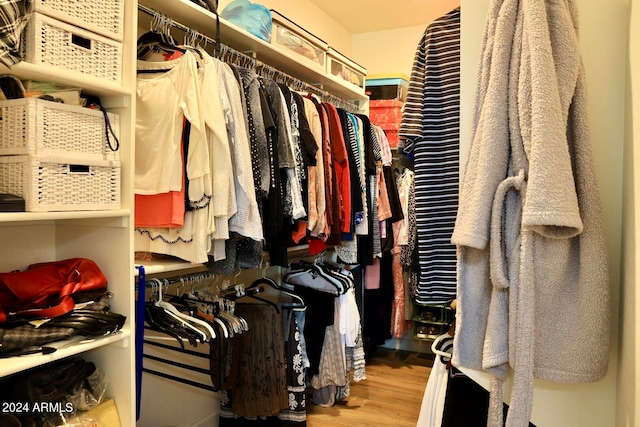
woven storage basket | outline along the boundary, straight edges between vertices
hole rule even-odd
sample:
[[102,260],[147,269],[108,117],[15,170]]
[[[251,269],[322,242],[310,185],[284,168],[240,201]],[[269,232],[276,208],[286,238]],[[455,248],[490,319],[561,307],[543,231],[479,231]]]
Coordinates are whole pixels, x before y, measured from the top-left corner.
[[66,158],[25,156],[0,156],[0,193],[7,193],[19,195],[25,199],[26,211],[35,212],[89,210],[107,210],[120,208],[120,193],[121,167],[118,161],[90,161]]
[[122,41],[123,37],[124,5],[124,0],[36,0],[34,3],[34,12],[38,12],[107,37],[115,40]]
[[[103,160],[119,160],[119,152],[110,149],[107,139],[105,120],[102,111],[34,98],[0,101],[0,155],[70,156],[76,158]],[[119,115],[108,113],[112,129],[119,138],[120,123]],[[116,147],[115,138],[110,134],[111,146]]]
[[33,13],[23,33],[22,50],[23,57],[26,62],[49,65],[63,69],[69,70],[96,77],[120,84],[122,77],[122,44],[94,33],[73,26],[39,13]]

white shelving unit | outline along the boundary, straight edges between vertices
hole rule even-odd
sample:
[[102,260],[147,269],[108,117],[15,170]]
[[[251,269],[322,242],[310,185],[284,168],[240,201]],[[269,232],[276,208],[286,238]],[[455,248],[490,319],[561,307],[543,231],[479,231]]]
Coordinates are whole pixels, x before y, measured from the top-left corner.
[[134,277],[132,226],[133,198],[132,188],[135,114],[134,86],[135,82],[135,43],[137,19],[137,3],[133,0],[125,0],[125,15],[122,64],[123,68],[122,84],[105,81],[83,74],[45,65],[20,63],[10,68],[0,67],[0,73],[13,75],[23,80],[49,81],[62,85],[81,88],[87,93],[100,96],[103,105],[110,111],[120,116],[120,159],[122,163],[121,196],[121,208],[116,210],[31,213],[0,213],[0,271],[22,270],[30,264],[74,257],[85,257],[95,260],[109,281],[108,289],[114,293],[111,310],[127,316],[125,327],[117,334],[86,341],[62,342],[51,344],[59,349],[50,355],[34,355],[4,359],[0,365],[0,378],[53,361],[74,355],[80,355],[105,371],[109,381],[106,397],[114,398],[122,426],[135,426],[135,371],[133,333],[134,315],[133,281]]

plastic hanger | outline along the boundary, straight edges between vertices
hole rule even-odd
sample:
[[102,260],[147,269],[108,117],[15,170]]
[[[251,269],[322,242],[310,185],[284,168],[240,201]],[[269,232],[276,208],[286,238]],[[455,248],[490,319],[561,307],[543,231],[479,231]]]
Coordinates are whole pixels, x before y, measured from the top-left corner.
[[235,314],[235,302],[231,301],[224,301],[224,310],[221,311],[221,313],[237,321],[239,324],[243,332],[249,331],[249,325],[247,321],[242,317]]
[[431,347],[431,351],[435,354],[444,357],[451,358],[453,354],[439,350],[438,345],[443,341],[447,339],[453,338],[453,336],[452,336],[447,333],[440,335],[433,340]]
[[216,316],[213,317],[214,322],[218,323],[220,326],[223,332],[223,334],[225,338],[229,338],[229,331],[224,322],[223,322]]
[[[217,317],[219,313],[213,313],[201,311],[210,317],[209,321],[218,324],[223,333],[224,338],[229,338],[230,334],[229,330],[226,325],[222,320]],[[209,305],[217,303],[217,301],[198,298],[189,297],[188,300],[194,301],[200,304],[209,304]],[[199,319],[195,319],[196,321],[201,322],[207,325],[207,327],[213,329],[210,323],[206,321]]]
[[[181,312],[173,305],[163,300],[162,291],[163,284],[156,279],[150,279],[158,282],[158,297],[155,303],[156,306],[164,309],[169,316],[182,323],[185,328],[189,328],[193,330],[201,336],[201,342],[207,342],[211,339],[216,337],[215,332],[211,326],[200,320],[187,315]],[[205,332],[192,324],[193,322],[203,327],[208,332]]]
[[187,301],[184,297],[180,297],[174,296],[169,300],[169,304],[170,304],[177,308],[176,303],[179,306],[187,307],[190,311],[189,314],[184,313],[184,310],[178,309],[178,313],[179,312],[186,316],[185,320],[189,322],[193,322],[194,324],[202,326],[206,331],[210,335],[211,339],[216,339],[217,335],[210,322],[197,316],[197,309],[189,305]]
[[274,279],[273,279],[264,275],[261,278],[257,279],[251,284],[249,288],[252,289],[257,287],[260,285],[265,285],[269,286],[278,291],[293,298],[299,305],[294,305],[293,309],[296,311],[306,311],[306,305],[304,301],[300,296],[290,292],[288,290],[284,289],[277,284]]
[[170,310],[177,315],[185,320],[194,324],[200,326],[205,329],[211,339],[215,339],[217,337],[215,331],[209,323],[194,316],[189,315],[181,312],[173,305],[169,303],[166,303]]
[[[183,339],[188,339],[191,344],[193,338],[187,334],[187,336],[182,335],[176,331],[175,325],[168,324],[159,313],[160,308],[156,306],[151,302],[147,302],[145,306],[145,319],[148,324],[150,329],[158,331],[170,336],[176,339],[183,350],[184,348]],[[193,343],[195,344],[195,339]]]

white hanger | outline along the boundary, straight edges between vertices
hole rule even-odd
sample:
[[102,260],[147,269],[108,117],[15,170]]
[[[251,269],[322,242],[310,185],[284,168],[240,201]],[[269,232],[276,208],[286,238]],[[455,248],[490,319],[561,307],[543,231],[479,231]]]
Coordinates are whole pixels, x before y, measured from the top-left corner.
[[[157,279],[151,279],[158,282],[158,298],[155,305],[162,308],[171,316],[186,326],[192,329],[202,336],[202,342],[207,342],[211,339],[215,339],[216,335],[214,330],[208,323],[201,320],[185,314],[179,311],[174,305],[162,300],[162,283]],[[206,333],[201,329],[194,326],[193,324],[199,325],[206,330]]]
[[437,345],[442,341],[449,338],[453,338],[452,336],[447,333],[440,335],[434,339],[431,346],[431,350],[434,354],[449,358],[451,358],[453,354],[442,351],[437,348]]
[[229,337],[229,332],[225,324],[218,318],[214,315],[213,318],[214,321],[220,325],[223,332],[224,337],[227,338]]
[[206,330],[209,335],[211,339],[215,339],[217,336],[214,329],[209,323],[205,321],[183,313],[178,310],[172,305],[169,303],[167,303],[180,315],[186,320],[200,326]]

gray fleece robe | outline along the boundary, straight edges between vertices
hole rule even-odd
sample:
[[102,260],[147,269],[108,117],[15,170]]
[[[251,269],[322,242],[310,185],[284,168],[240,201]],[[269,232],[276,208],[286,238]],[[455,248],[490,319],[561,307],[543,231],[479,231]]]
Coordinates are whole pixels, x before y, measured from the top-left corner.
[[607,258],[601,207],[594,170],[589,136],[584,72],[579,51],[575,0],[492,0],[486,21],[474,115],[472,143],[461,189],[459,209],[452,241],[458,248],[458,300],[457,325],[452,362],[456,366],[488,371],[494,375],[488,425],[502,426],[502,384],[510,368],[515,372],[507,426],[527,426],[530,418],[534,378],[563,382],[592,382],[602,379],[607,371],[610,315]]

